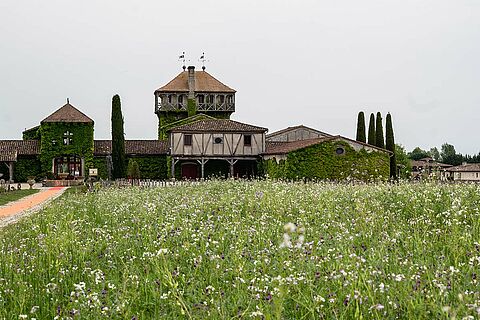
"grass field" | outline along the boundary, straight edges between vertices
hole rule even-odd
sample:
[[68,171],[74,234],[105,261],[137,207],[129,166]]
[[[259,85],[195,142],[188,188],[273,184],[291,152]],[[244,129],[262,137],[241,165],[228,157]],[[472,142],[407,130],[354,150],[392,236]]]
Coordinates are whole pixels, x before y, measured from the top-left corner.
[[472,319],[480,317],[480,185],[399,184],[362,185],[308,184],[299,183],[214,181],[197,185],[150,189],[129,188],[104,190],[84,195],[73,193],[67,194],[39,213],[19,223],[0,230],[0,318],[11,319],[164,319],[186,318],[231,319],[329,319],[333,318]]
[[18,190],[0,193],[0,206],[8,203],[14,201],[18,200],[24,197],[35,193],[39,191],[38,189],[24,189],[22,190]]

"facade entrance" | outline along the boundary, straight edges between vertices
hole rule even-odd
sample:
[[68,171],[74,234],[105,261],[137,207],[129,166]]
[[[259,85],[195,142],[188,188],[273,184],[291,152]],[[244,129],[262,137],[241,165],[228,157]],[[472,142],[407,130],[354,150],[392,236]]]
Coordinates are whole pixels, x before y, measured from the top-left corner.
[[58,179],[74,179],[83,176],[82,167],[82,158],[75,156],[62,156],[64,157],[54,158],[54,173]]
[[185,163],[181,164],[181,177],[187,179],[197,179],[198,177],[198,167],[196,163]]

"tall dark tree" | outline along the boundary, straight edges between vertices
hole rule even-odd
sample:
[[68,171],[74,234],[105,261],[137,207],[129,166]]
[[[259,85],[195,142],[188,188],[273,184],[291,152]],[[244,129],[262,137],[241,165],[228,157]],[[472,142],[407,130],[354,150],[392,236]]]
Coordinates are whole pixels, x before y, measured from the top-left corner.
[[364,112],[362,111],[358,113],[357,125],[356,140],[362,142],[366,142],[366,133]]
[[396,151],[394,139],[394,134],[393,130],[392,119],[390,113],[388,113],[386,117],[386,149],[392,152],[393,152],[393,154],[390,158],[390,177],[394,179],[398,178],[397,177],[396,155]]
[[373,113],[370,114],[368,133],[368,144],[372,145],[376,145],[375,136],[375,117]]
[[124,139],[124,121],[121,109],[121,103],[119,95],[114,95],[112,99],[112,112],[111,116],[112,136],[112,158],[113,170],[112,174],[114,179],[121,178],[125,178],[126,174],[125,137]]
[[377,112],[376,118],[375,133],[375,145],[380,148],[385,148],[384,137],[383,130],[382,117],[380,112]]

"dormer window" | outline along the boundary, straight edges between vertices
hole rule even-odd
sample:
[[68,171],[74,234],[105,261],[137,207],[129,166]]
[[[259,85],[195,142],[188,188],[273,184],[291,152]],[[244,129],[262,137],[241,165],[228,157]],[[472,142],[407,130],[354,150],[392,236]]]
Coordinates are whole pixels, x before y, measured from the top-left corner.
[[63,144],[65,145],[69,145],[73,144],[73,133],[67,130],[68,131],[64,132],[63,137]]

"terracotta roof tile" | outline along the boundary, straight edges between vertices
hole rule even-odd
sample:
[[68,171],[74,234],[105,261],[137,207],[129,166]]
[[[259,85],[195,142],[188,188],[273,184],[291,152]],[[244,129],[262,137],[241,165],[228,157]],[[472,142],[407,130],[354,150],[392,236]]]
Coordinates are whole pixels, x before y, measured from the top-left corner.
[[67,122],[88,123],[93,123],[93,120],[80,111],[69,103],[67,103],[43,120],[42,119],[41,123],[48,122]]
[[[125,140],[125,150],[126,154],[151,155],[160,155],[168,153],[168,147],[166,141],[154,140]],[[111,154],[112,143],[111,140],[94,140],[94,155],[107,155]]]
[[17,159],[17,152],[15,151],[0,151],[0,162],[15,162]]
[[211,120],[201,120],[190,123],[173,128],[168,131],[175,132],[266,132],[268,129],[247,124],[231,120],[225,119],[213,119]]
[[9,160],[12,161],[16,161],[16,155],[38,155],[40,152],[40,142],[37,140],[0,140],[0,156],[7,158],[12,158],[12,155],[15,154],[15,160]]
[[[236,91],[222,83],[207,72],[205,71],[195,71],[195,92],[220,92],[235,93]],[[155,92],[189,92],[188,81],[188,71],[183,71],[172,80],[170,82],[156,90]]]
[[457,172],[480,172],[480,163],[466,163],[468,164],[464,164],[457,166],[453,166],[449,168],[446,169],[446,171]]
[[264,154],[269,155],[280,154],[284,154],[300,149],[333,139],[330,137],[326,138],[319,138],[303,140],[300,140],[288,142],[266,141],[266,145]]
[[266,141],[266,150],[263,154],[270,155],[281,154],[285,154],[293,151],[311,146],[316,144],[321,143],[328,141],[345,141],[351,143],[355,143],[371,148],[375,149],[379,151],[391,154],[391,152],[385,149],[379,148],[378,147],[337,135],[338,136],[333,136],[318,138],[286,142],[270,141]]

